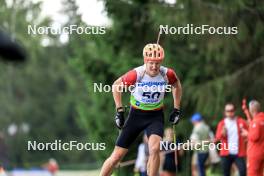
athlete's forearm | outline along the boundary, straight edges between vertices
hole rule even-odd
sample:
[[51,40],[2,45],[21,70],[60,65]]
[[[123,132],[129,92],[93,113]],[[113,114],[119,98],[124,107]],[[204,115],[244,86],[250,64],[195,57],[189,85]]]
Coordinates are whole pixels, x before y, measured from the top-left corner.
[[112,86],[113,96],[116,107],[116,108],[124,106],[122,104],[122,81],[120,77],[119,79],[118,79],[114,82]]
[[177,81],[173,86],[173,90],[172,90],[174,102],[174,108],[180,109],[181,98],[182,94],[182,88],[179,78]]

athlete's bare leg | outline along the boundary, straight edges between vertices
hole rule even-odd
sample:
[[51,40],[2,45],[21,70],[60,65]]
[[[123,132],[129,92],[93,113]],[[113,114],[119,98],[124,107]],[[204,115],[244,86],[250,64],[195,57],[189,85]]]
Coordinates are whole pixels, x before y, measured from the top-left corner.
[[163,171],[162,174],[162,176],[175,176],[176,174],[176,173],[165,171]]
[[127,149],[120,147],[116,146],[114,149],[114,150],[111,155],[104,163],[101,170],[100,175],[101,176],[110,176],[112,172],[115,167],[119,162],[126,154],[128,150],[129,149]]
[[160,160],[160,145],[161,137],[157,135],[151,135],[148,140],[149,152],[148,168],[147,168],[149,176],[156,176],[158,175]]

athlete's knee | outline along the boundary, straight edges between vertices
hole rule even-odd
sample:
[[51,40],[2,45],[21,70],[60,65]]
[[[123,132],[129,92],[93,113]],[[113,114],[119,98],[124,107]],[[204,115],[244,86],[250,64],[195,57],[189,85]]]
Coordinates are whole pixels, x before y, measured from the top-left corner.
[[123,157],[122,154],[114,153],[109,157],[111,158],[109,158],[112,163],[112,164],[116,165],[122,158]]
[[156,145],[149,146],[149,154],[151,155],[155,154],[159,154],[160,150],[160,146],[155,144]]

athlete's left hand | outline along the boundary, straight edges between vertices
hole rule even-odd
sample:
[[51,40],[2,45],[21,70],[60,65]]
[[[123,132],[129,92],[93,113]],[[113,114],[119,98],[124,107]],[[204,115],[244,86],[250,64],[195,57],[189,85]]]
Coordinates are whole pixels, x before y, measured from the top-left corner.
[[177,124],[179,121],[181,117],[180,118],[181,114],[181,111],[179,109],[175,108],[173,108],[175,109],[171,112],[169,120],[172,124]]

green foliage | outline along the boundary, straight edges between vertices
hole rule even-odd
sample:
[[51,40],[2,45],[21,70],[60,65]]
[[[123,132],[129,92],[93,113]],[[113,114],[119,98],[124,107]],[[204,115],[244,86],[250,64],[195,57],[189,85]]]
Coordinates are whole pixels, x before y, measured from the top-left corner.
[[[41,44],[43,38],[48,38],[55,43],[59,43],[58,38],[54,36],[31,35],[27,34],[27,26],[37,24],[47,26],[51,26],[51,20],[39,18],[40,3],[34,4],[23,1],[14,1],[11,7],[7,7],[7,5],[1,6],[3,11],[6,16],[1,16],[3,23],[1,27],[10,32],[13,38],[17,39],[26,49],[28,57],[26,62],[22,64],[0,63],[0,85],[1,125],[1,132],[5,135],[4,139],[8,148],[8,154],[10,166],[19,166],[32,167],[33,164],[37,166],[44,163],[51,157],[58,159],[60,163],[64,163],[91,160],[92,158],[87,152],[67,151],[68,152],[42,151],[27,151],[27,141],[48,142],[53,142],[57,139],[67,143],[71,140],[76,140],[80,142],[86,142],[84,133],[78,125],[76,120],[77,116],[77,105],[79,101],[83,101],[86,94],[84,80],[80,75],[69,63],[67,54],[63,45],[57,46],[56,45],[45,47]],[[19,130],[13,137],[8,134],[8,126],[12,124],[17,125]],[[23,124],[27,124],[30,128],[29,132],[24,132],[20,130]],[[84,156],[84,153],[88,154],[88,158]],[[35,18],[28,18],[33,15]]]
[[[79,49],[74,59],[76,63],[86,76],[87,80],[88,89],[92,89],[93,82],[101,82],[105,84],[111,83],[116,79],[127,71],[143,63],[141,54],[143,46],[147,43],[156,41],[158,30],[160,24],[172,26],[183,26],[187,24],[201,25],[206,24],[212,26],[237,26],[239,31],[237,35],[166,35],[161,36],[161,43],[164,47],[166,52],[165,65],[175,69],[183,84],[183,91],[182,108],[184,112],[185,121],[178,126],[178,131],[186,139],[190,133],[191,125],[188,120],[191,114],[197,111],[201,112],[214,128],[221,117],[224,104],[229,101],[234,102],[239,108],[243,97],[254,98],[262,101],[264,94],[260,90],[263,85],[262,77],[263,73],[262,69],[264,64],[263,55],[263,34],[264,36],[262,13],[263,15],[262,3],[252,6],[243,1],[179,1],[175,4],[169,5],[164,2],[147,0],[143,1],[124,1],[104,0],[106,10],[112,21],[112,25],[107,30],[107,34],[103,36],[93,36],[92,39],[80,44],[86,48],[82,53]],[[80,119],[84,122],[86,117],[86,130],[95,130],[101,134],[111,134],[106,137],[93,132],[87,135],[96,140],[106,139],[112,146],[116,134],[112,120],[114,113],[114,106],[111,93],[102,93],[98,94],[91,91],[89,93],[89,107],[84,105],[80,110]],[[172,99],[166,96],[166,111],[172,109]],[[111,148],[105,152],[105,156],[110,154]],[[86,114],[92,114],[91,119],[87,118]],[[105,159],[102,154],[100,158]],[[124,101],[125,105],[129,101]],[[86,56],[82,55],[86,52]],[[104,125],[99,125],[103,122]]]

